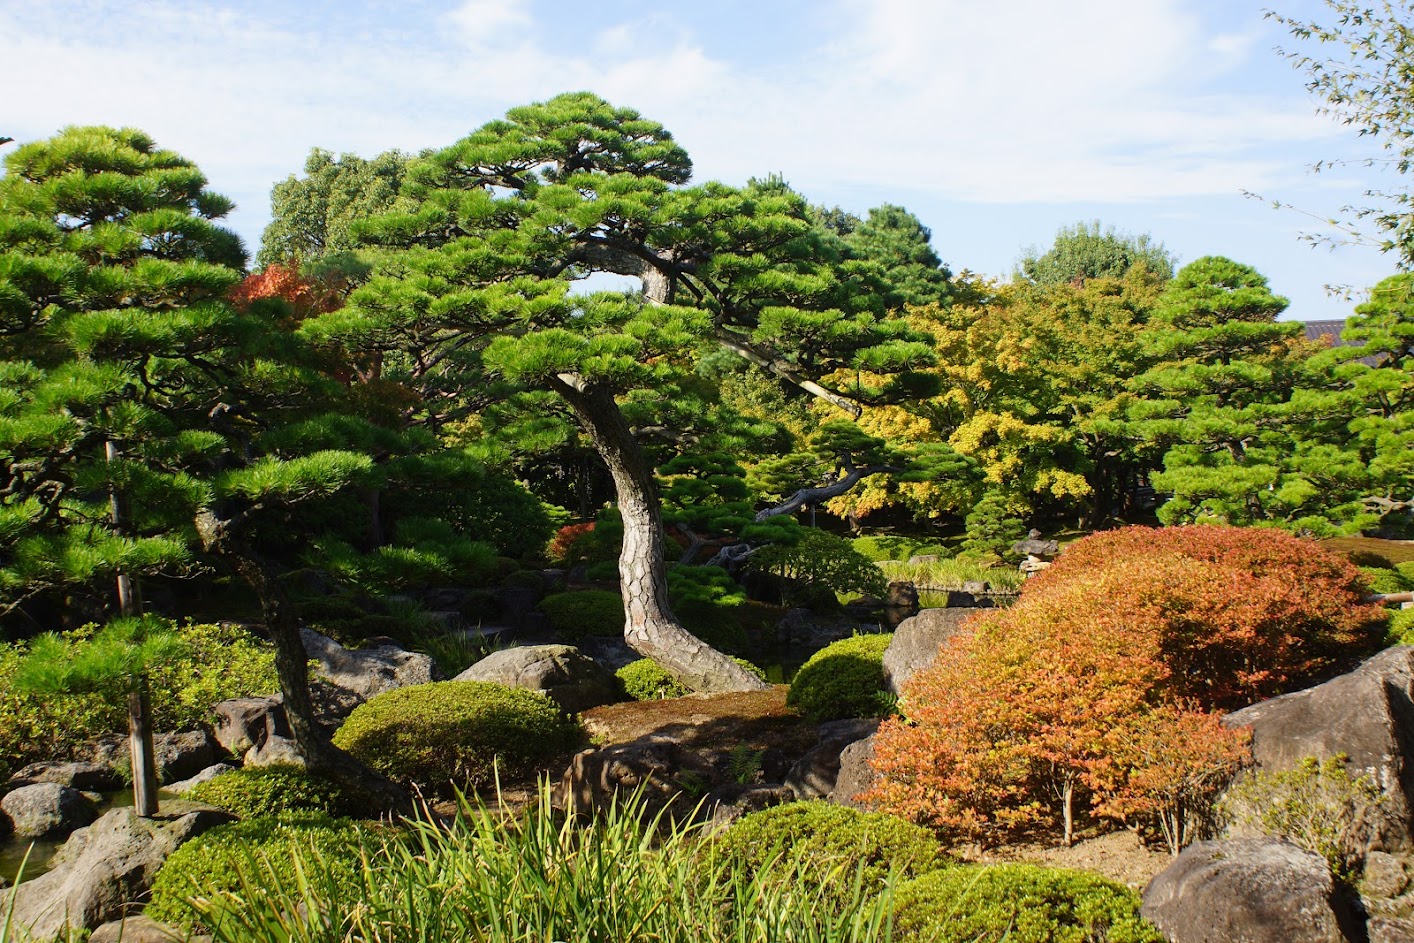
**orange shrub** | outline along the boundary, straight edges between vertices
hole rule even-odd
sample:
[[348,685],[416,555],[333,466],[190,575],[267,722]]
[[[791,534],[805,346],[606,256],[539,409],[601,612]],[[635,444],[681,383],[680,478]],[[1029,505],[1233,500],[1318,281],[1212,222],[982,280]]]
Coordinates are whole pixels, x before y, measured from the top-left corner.
[[547,546],[546,555],[550,561],[559,564],[580,562],[575,551],[575,544],[582,540],[592,539],[595,528],[595,521],[561,526]]

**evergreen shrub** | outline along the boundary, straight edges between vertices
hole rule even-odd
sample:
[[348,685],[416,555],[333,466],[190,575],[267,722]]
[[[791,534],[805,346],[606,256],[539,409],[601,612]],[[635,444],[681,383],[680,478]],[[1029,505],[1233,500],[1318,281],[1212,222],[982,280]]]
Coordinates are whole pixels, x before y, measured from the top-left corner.
[[1164,937],[1139,914],[1140,898],[1132,889],[1094,874],[1070,870],[1011,864],[982,867],[961,867],[922,875],[898,888],[895,899],[895,938],[929,940],[938,943],[969,943],[1004,940],[1008,943],[1163,943]]
[[[641,658],[619,669],[616,675],[627,696],[635,701],[657,700],[681,697],[691,693],[690,689],[680,683],[665,669],[651,659]],[[732,659],[762,681],[766,680],[765,673],[758,667],[745,659],[737,657]]]
[[798,671],[791,683],[786,703],[816,722],[853,717],[885,716],[893,709],[893,698],[886,692],[882,658],[893,637],[893,633],[856,635],[837,641],[816,652]]
[[1388,594],[1404,592],[1414,589],[1414,581],[1407,577],[1397,569],[1385,567],[1362,567],[1358,567],[1365,584],[1372,593]]
[[553,594],[540,601],[539,607],[547,616],[552,627],[565,639],[571,641],[588,636],[614,637],[623,634],[625,621],[624,602],[618,593],[605,590],[582,590]]
[[263,767],[246,767],[222,774],[189,790],[184,798],[211,805],[231,813],[243,820],[294,813],[321,813],[332,816],[354,815],[359,811],[357,802],[334,781],[294,765],[279,764]]
[[333,738],[335,744],[390,778],[444,796],[454,789],[474,789],[492,783],[497,773],[510,779],[528,774],[573,745],[581,733],[577,723],[564,717],[553,700],[539,693],[488,682],[445,681],[406,687],[380,694],[355,709]]

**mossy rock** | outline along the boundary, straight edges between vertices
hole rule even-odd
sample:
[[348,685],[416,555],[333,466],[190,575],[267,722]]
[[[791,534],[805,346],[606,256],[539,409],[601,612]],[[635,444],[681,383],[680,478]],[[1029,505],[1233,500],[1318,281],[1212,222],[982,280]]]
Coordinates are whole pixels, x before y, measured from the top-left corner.
[[542,694],[490,682],[452,681],[409,686],[380,694],[356,708],[335,735],[333,743],[398,782],[440,795],[451,795],[455,789],[474,789],[494,783],[497,772],[507,780],[529,775],[573,746],[583,733],[577,722],[565,718],[554,701]]
[[926,874],[900,886],[895,894],[896,938],[928,940],[938,943],[969,943],[1005,940],[1009,943],[1165,943],[1157,929],[1139,915],[1141,899],[1135,891],[1093,873],[1020,864],[958,868]]
[[786,703],[816,722],[857,717],[885,716],[892,710],[894,699],[885,689],[883,655],[893,638],[892,633],[853,636],[833,643],[818,651],[802,666],[793,679]]

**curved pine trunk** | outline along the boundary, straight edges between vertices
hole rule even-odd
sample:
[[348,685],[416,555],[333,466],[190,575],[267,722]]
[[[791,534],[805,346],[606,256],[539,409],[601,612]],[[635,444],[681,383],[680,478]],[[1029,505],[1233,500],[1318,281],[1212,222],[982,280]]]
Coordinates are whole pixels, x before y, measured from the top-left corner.
[[671,610],[666,579],[665,548],[657,486],[652,469],[609,390],[593,386],[572,375],[561,375],[555,385],[591,438],[614,478],[624,533],[619,568],[625,608],[625,639],[632,649],[660,664],[681,682],[700,693],[762,689],[768,685],[682,627]]

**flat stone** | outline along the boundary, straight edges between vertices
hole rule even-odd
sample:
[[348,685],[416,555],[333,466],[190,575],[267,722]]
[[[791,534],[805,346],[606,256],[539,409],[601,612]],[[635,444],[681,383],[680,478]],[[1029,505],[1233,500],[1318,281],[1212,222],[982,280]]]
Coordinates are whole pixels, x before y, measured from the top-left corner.
[[494,652],[461,673],[453,680],[492,682],[533,691],[550,696],[566,713],[576,713],[620,700],[616,679],[607,670],[572,646],[551,644],[512,648]]
[[95,762],[65,762],[52,761],[29,764],[12,775],[7,785],[12,789],[39,783],[55,783],[82,791],[106,792],[121,789],[124,783],[121,777],[110,767]]

